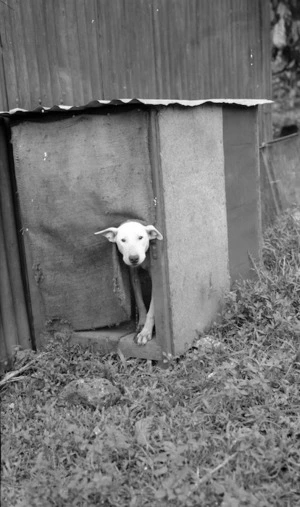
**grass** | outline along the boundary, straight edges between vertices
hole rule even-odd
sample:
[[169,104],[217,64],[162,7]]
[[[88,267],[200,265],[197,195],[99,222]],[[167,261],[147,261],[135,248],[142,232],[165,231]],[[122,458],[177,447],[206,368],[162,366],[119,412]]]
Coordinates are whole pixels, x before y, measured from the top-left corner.
[[[264,268],[257,270],[257,280],[239,283],[229,295],[219,323],[209,333],[223,346],[204,350],[197,343],[185,356],[171,360],[168,369],[150,368],[143,360],[128,360],[126,366],[118,358],[111,356],[105,358],[76,346],[71,346],[63,333],[56,333],[42,355],[18,352],[15,369],[32,362],[19,378],[14,378],[2,388],[2,505],[12,507],[113,506],[117,507],[202,506],[238,507],[243,506],[300,506],[300,226],[292,216],[285,215],[265,234],[263,254]],[[120,388],[123,394],[121,402],[103,411],[62,405],[57,398],[61,390],[71,380],[86,376],[93,377],[105,376]]]

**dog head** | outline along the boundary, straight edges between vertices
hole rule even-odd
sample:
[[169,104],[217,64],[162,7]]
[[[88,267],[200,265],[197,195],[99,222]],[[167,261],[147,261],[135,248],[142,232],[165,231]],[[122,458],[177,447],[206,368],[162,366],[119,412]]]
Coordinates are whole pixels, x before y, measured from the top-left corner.
[[111,242],[116,243],[119,250],[123,257],[124,263],[133,267],[141,265],[146,257],[146,253],[149,247],[149,242],[155,239],[162,240],[163,238],[162,234],[152,225],[145,226],[138,222],[133,221],[129,221],[122,224],[117,228],[113,227],[94,233],[96,234],[100,234],[106,237]]

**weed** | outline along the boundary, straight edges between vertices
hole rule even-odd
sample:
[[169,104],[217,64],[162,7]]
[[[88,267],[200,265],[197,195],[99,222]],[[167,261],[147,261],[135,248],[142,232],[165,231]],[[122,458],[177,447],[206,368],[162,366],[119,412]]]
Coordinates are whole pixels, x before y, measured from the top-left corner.
[[[7,383],[2,390],[2,505],[23,507],[104,506],[132,507],[189,506],[276,506],[284,507],[300,505],[300,401],[299,394],[300,374],[299,351],[300,323],[300,251],[299,226],[291,215],[284,215],[265,235],[263,254],[264,264],[256,280],[238,283],[229,294],[219,323],[215,324],[209,335],[223,347],[192,348],[182,357],[169,363],[168,369],[148,368],[143,360],[128,360],[125,368],[116,356],[102,357],[88,349],[70,345],[62,332],[49,341],[42,355],[31,356],[18,381]],[[101,411],[80,407],[68,407],[58,403],[58,396],[64,386],[71,381],[85,376],[92,377],[104,376],[122,389],[123,397],[120,403]],[[16,359],[15,369],[24,367],[24,359]]]

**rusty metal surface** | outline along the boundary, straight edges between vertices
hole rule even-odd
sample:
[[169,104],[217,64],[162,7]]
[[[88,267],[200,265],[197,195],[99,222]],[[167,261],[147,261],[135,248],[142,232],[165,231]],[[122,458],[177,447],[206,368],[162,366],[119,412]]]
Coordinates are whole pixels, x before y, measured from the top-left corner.
[[7,0],[0,3],[0,24],[1,46],[0,73],[0,112],[18,108],[32,110],[41,105],[48,107],[55,105],[79,106],[87,104],[93,100],[127,97],[141,97],[147,99],[180,99],[243,98],[262,99],[271,97],[270,71],[269,4],[264,0],[190,0],[186,3],[181,0],[54,0]]

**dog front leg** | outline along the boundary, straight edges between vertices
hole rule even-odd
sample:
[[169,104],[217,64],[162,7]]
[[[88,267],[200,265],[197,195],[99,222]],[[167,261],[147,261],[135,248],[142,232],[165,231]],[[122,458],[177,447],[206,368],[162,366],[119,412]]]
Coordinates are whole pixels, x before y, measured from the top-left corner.
[[150,305],[146,318],[145,325],[137,336],[137,343],[140,345],[144,345],[149,341],[152,339],[153,330],[154,326],[155,319],[154,318],[154,302],[153,297],[152,295]]
[[142,293],[140,280],[138,271],[139,270],[131,268],[130,271],[131,282],[132,284],[135,300],[136,305],[138,309],[139,318],[138,323],[137,329],[138,333],[144,326],[146,321],[147,314],[147,311],[144,303]]

